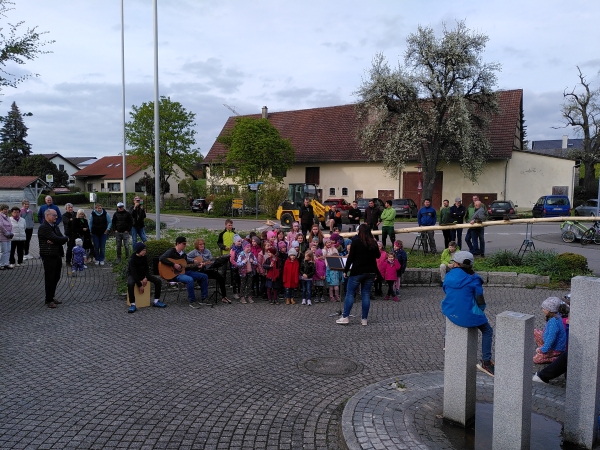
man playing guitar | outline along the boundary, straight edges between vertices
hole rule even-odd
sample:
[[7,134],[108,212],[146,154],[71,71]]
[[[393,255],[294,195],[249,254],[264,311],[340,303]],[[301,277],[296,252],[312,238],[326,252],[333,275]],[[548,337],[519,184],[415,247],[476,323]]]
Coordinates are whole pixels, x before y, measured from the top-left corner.
[[[170,249],[161,256],[159,261],[163,268],[159,267],[159,270],[162,276],[170,281],[176,281],[186,284],[189,302],[191,307],[196,307],[196,299],[194,289],[194,282],[197,282],[201,288],[202,302],[208,297],[208,276],[204,273],[189,269],[192,267],[197,268],[199,264],[195,263],[187,266],[187,256],[185,252],[187,241],[183,235],[176,238],[175,247]],[[166,278],[164,274],[167,267],[174,271]]]

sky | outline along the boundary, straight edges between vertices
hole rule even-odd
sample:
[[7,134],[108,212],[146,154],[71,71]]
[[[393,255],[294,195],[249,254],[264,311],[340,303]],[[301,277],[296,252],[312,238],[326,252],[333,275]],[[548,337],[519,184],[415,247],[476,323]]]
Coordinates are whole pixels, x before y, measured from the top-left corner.
[[[417,31],[418,25],[432,27],[440,36],[444,22],[449,29],[462,19],[471,30],[490,36],[482,61],[501,63],[497,89],[523,89],[528,140],[559,139],[565,134],[577,137],[572,129],[553,129],[564,125],[560,112],[564,89],[571,90],[578,84],[578,65],[594,89],[599,87],[600,55],[596,49],[600,38],[600,2],[586,0],[573,4],[562,1],[485,1],[333,0],[276,1],[272,0],[158,0],[159,92],[196,114],[196,148],[205,155],[210,149],[228,117],[233,114],[225,105],[232,107],[240,114],[258,114],[264,105],[272,112],[348,104],[358,101],[355,92],[369,69],[373,56],[381,51],[393,67],[403,60],[408,35]],[[121,44],[121,0],[15,0],[14,8],[0,24],[24,22],[23,27],[38,27],[38,31],[47,31],[43,38],[56,41],[43,49],[51,52],[25,64],[6,68],[16,74],[37,74],[14,88],[4,88],[0,100],[0,114],[5,114],[14,100],[22,113],[34,114],[24,118],[33,153],[59,153],[66,157],[119,155],[123,150]],[[125,46],[125,89],[126,121],[133,106],[154,100],[153,0],[124,0]]]

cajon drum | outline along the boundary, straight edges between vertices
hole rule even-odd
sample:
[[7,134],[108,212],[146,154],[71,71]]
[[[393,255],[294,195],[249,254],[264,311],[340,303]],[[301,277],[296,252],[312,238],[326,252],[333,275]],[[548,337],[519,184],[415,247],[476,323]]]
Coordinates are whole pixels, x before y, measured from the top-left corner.
[[[151,288],[152,286],[150,282],[148,282],[144,290],[144,293],[140,293],[139,289],[137,285],[134,286],[134,291],[136,307],[137,308],[150,307],[150,302]],[[127,294],[127,305],[130,306],[129,294]]]

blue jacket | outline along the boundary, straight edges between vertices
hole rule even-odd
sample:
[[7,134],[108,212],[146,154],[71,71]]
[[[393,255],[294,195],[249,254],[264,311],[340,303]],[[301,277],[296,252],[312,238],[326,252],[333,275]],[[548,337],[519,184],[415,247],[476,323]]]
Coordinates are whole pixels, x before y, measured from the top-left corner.
[[443,289],[446,295],[441,304],[443,314],[455,324],[464,327],[475,327],[487,323],[487,319],[484,313],[485,304],[480,307],[476,302],[476,297],[483,294],[483,280],[479,275],[475,274],[471,275],[459,268],[455,268],[447,273],[443,285]]
[[556,315],[547,322],[543,335],[544,344],[541,348],[541,353],[546,353],[551,350],[560,351],[565,351],[567,342],[567,334],[560,315]]
[[417,217],[419,226],[432,226],[436,224],[437,219],[437,215],[436,210],[432,207],[427,207],[423,206],[418,212]]
[[62,215],[59,209],[56,205],[52,204],[49,206],[45,204],[39,207],[37,215],[38,219],[38,223],[41,224],[45,222],[44,217],[45,219],[45,213],[47,209],[53,209],[57,214],[57,220],[54,225],[58,225],[61,223],[62,219]]

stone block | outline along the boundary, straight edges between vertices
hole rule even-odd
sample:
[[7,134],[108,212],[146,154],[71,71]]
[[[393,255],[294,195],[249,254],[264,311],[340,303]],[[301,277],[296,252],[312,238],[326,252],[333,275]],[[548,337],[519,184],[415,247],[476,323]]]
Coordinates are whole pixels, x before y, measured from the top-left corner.
[[600,405],[598,400],[599,386],[600,314],[600,278],[577,276],[572,279],[571,288],[571,308],[569,318],[570,323],[568,357],[568,382],[566,386],[564,435],[564,441],[588,449],[592,449],[597,436],[597,419]]
[[485,285],[486,284],[488,283],[488,272],[479,271],[475,271],[475,273],[479,275],[482,279]]
[[517,281],[517,272],[488,272],[488,285],[516,285]]
[[438,285],[442,282],[440,269],[436,269],[430,269],[430,274],[431,272],[430,279],[430,283],[434,285]]
[[520,286],[527,286],[540,285],[549,284],[550,280],[550,276],[545,276],[533,274],[519,273],[517,276],[516,284]]
[[532,337],[534,329],[534,316],[515,312],[506,311],[496,316],[495,339],[495,363],[492,450],[517,450],[529,448],[531,431],[532,371],[534,348]]
[[402,281],[404,284],[415,285],[422,285],[424,284],[429,285],[431,282],[431,269],[407,268],[403,276]]
[[444,420],[463,427],[467,427],[474,422],[476,402],[476,370],[478,339],[478,328],[465,328],[456,325],[446,318],[445,352],[444,371],[444,397],[443,412]]

